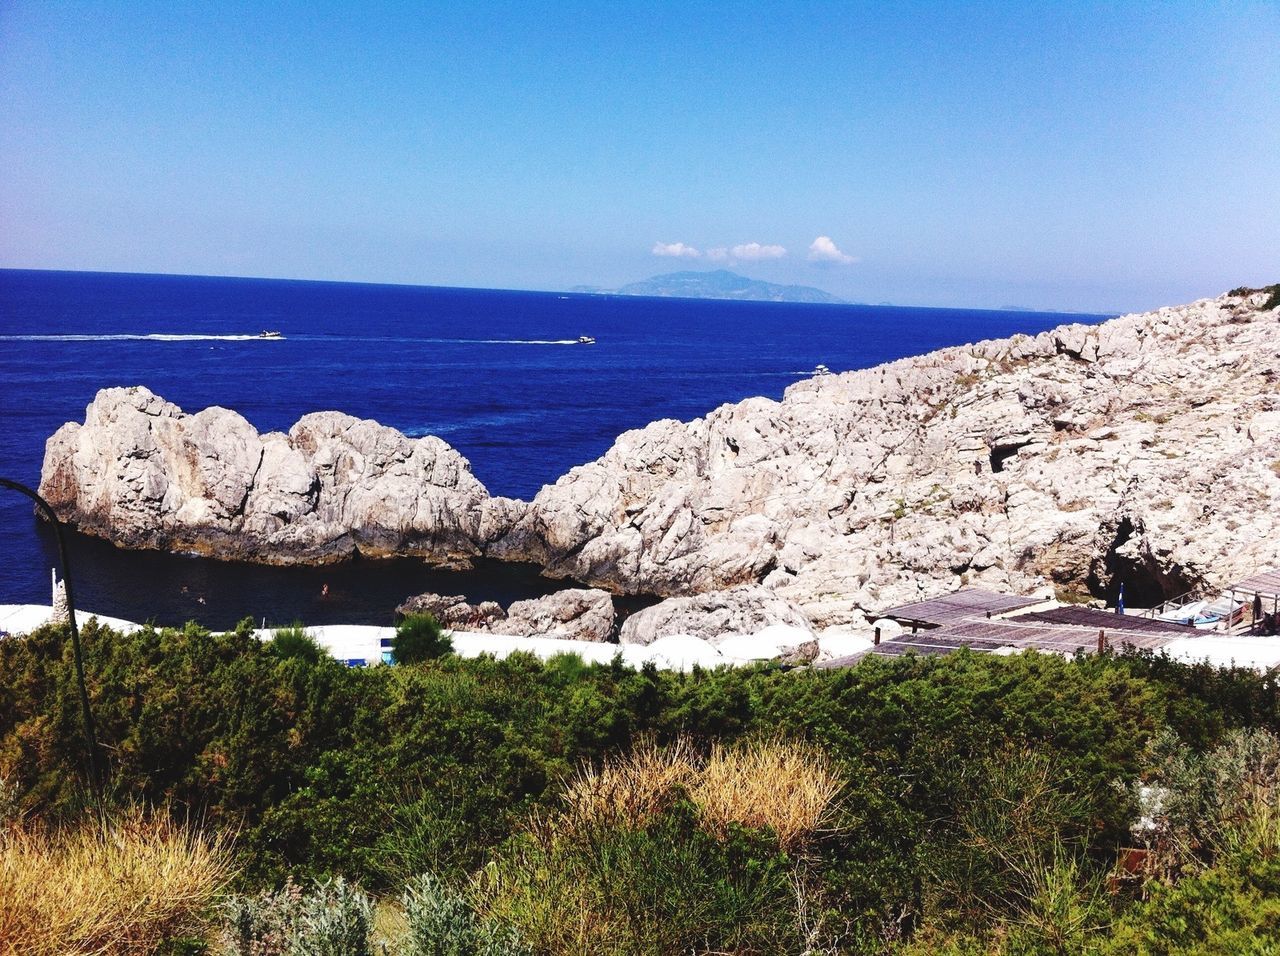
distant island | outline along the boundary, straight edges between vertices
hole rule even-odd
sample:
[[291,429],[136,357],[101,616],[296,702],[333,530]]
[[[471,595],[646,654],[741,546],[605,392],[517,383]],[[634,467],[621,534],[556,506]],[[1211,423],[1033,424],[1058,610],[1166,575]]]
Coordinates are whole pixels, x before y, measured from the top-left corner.
[[709,271],[685,271],[656,276],[611,290],[587,286],[578,286],[568,291],[582,293],[708,299],[723,299],[804,303],[844,304],[845,301],[817,288],[798,285],[781,285],[748,278],[726,270]]

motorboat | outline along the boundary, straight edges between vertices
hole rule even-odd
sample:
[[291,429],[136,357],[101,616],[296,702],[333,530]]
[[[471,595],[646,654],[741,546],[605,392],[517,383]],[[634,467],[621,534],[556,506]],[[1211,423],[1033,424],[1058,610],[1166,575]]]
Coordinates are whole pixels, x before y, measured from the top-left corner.
[[1200,629],[1220,629],[1227,630],[1242,620],[1244,615],[1245,603],[1239,600],[1234,600],[1228,595],[1222,595],[1200,610],[1192,621],[1192,625]]
[[1191,602],[1182,606],[1159,615],[1157,619],[1164,622],[1188,625],[1194,625],[1198,619],[1203,619],[1205,609],[1209,606],[1207,601],[1201,600]]
[[596,339],[593,337],[584,335],[577,338],[577,344],[588,345],[596,344]]
[[258,337],[262,339],[282,339],[283,337],[282,333],[276,330],[261,330]]
[[829,368],[823,364],[816,365],[811,374],[814,376],[821,376],[830,375],[831,373]]

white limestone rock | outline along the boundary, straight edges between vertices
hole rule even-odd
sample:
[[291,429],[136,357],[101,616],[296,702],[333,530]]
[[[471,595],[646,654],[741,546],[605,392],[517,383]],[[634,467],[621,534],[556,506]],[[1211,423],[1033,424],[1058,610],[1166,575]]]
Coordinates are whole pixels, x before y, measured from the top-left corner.
[[623,624],[620,633],[621,643],[647,645],[669,635],[682,634],[704,639],[714,646],[734,636],[759,634],[769,628],[781,625],[790,629],[787,649],[815,639],[813,629],[800,610],[771,589],[755,584],[686,597],[671,598],[632,614]]
[[84,425],[64,425],[47,443],[41,490],[62,518],[75,526],[126,547],[177,550],[271,564],[324,563],[354,556],[414,555],[437,561],[459,561],[482,553],[486,535],[503,534],[517,518],[520,508],[505,498],[495,505],[463,457],[438,438],[409,439],[393,429],[331,411],[304,416],[287,434],[260,434],[237,412],[215,407],[190,415],[141,387],[102,390],[88,407]]
[[565,589],[538,598],[514,602],[508,607],[506,619],[492,623],[488,628],[489,632],[523,636],[546,636],[564,639],[604,642],[613,639],[615,615],[612,597],[608,592],[597,589]]
[[494,553],[538,561],[554,574],[622,592],[681,595],[761,582],[795,604],[818,626],[861,625],[869,612],[971,584],[1022,592],[1050,584],[1079,593],[1111,592],[1120,577],[1149,600],[1201,585],[1215,587],[1280,562],[1280,311],[1260,311],[1261,294],[1198,301],[1186,306],[948,349],[865,370],[805,380],[790,387],[781,402],[758,398],[723,407],[691,422],[662,421],[623,435],[605,455],[544,488]]
[[506,618],[506,611],[494,601],[484,601],[477,604],[468,603],[464,595],[443,595],[429,592],[409,597],[395,609],[396,619],[417,614],[426,614],[431,616],[446,629],[456,629],[472,632],[487,631],[490,625]]

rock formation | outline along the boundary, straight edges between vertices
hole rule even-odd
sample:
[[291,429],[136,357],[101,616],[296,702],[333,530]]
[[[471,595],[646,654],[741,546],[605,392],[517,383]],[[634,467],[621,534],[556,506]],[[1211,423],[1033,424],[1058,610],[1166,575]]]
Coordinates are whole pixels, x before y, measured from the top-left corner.
[[396,620],[415,614],[430,614],[445,628],[469,631],[484,631],[493,623],[505,620],[506,612],[497,602],[487,601],[476,604],[468,603],[464,595],[441,595],[433,593],[424,593],[408,598],[395,609]]
[[620,630],[621,643],[647,645],[668,635],[683,634],[703,639],[715,645],[729,635],[753,635],[779,624],[797,631],[797,644],[814,639],[813,631],[801,610],[770,589],[759,585],[747,585],[720,591],[668,599],[630,615]]
[[87,409],[85,423],[64,425],[48,440],[40,490],[56,511],[73,525],[127,547],[173,550],[273,564],[328,563],[354,556],[418,555],[439,562],[457,562],[481,553],[484,542],[505,530],[523,506],[508,499],[490,498],[461,455],[437,437],[410,439],[393,429],[332,411],[306,415],[287,433],[260,434],[237,412],[215,407],[190,415],[142,387],[102,390]]
[[216,408],[189,416],[143,389],[105,390],[89,408],[84,426],[66,425],[48,442],[41,490],[68,521],[125,546],[171,548],[274,563],[338,560],[357,551],[456,560],[479,554],[541,563],[548,574],[624,593],[684,596],[760,583],[799,609],[813,625],[858,624],[865,612],[972,583],[1020,591],[1048,580],[1061,589],[1107,595],[1123,579],[1133,604],[1280,565],[1280,310],[1262,308],[1268,293],[1240,292],[1186,306],[948,349],[860,371],[814,378],[790,386],[781,402],[755,397],[687,423],[665,420],[623,434],[601,459],[573,469],[527,504],[488,496],[460,456],[437,438],[410,440],[392,430],[334,413],[307,415],[287,434],[260,435],[236,413]]
[[539,598],[515,602],[507,610],[507,620],[490,625],[490,632],[522,636],[548,636],[599,642],[612,640],[614,631],[615,611],[612,598],[608,592],[597,589],[566,589]]
[[602,459],[574,469],[539,494],[512,531],[489,551],[539,561],[552,573],[620,591],[680,595],[760,582],[797,604],[816,625],[856,622],[863,612],[976,583],[1022,591],[1047,579],[1064,589],[1104,595],[1124,579],[1132,602],[1172,595],[1198,584],[1219,585],[1280,561],[1280,311],[1261,309],[1267,293],[1245,293],[1090,325],[1068,325],[1045,333],[955,347],[861,371],[815,378],[790,386],[781,402],[755,397],[688,423],[661,421],[622,435]]
[[429,613],[447,628],[473,632],[518,636],[543,636],[585,641],[606,642],[613,638],[616,612],[609,592],[596,589],[564,589],[538,598],[514,602],[505,611],[495,602],[468,604],[463,596],[444,596],[430,593],[414,596],[395,609],[398,616],[414,613]]

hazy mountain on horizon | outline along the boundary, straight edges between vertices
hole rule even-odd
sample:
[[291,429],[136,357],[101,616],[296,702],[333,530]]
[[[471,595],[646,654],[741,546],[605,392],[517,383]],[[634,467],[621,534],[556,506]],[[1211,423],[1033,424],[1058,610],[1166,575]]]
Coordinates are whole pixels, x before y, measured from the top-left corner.
[[729,299],[753,301],[842,304],[846,301],[817,288],[798,285],[781,285],[753,279],[723,269],[711,271],[686,271],[659,275],[611,290],[579,285],[568,291],[585,293],[708,299]]

